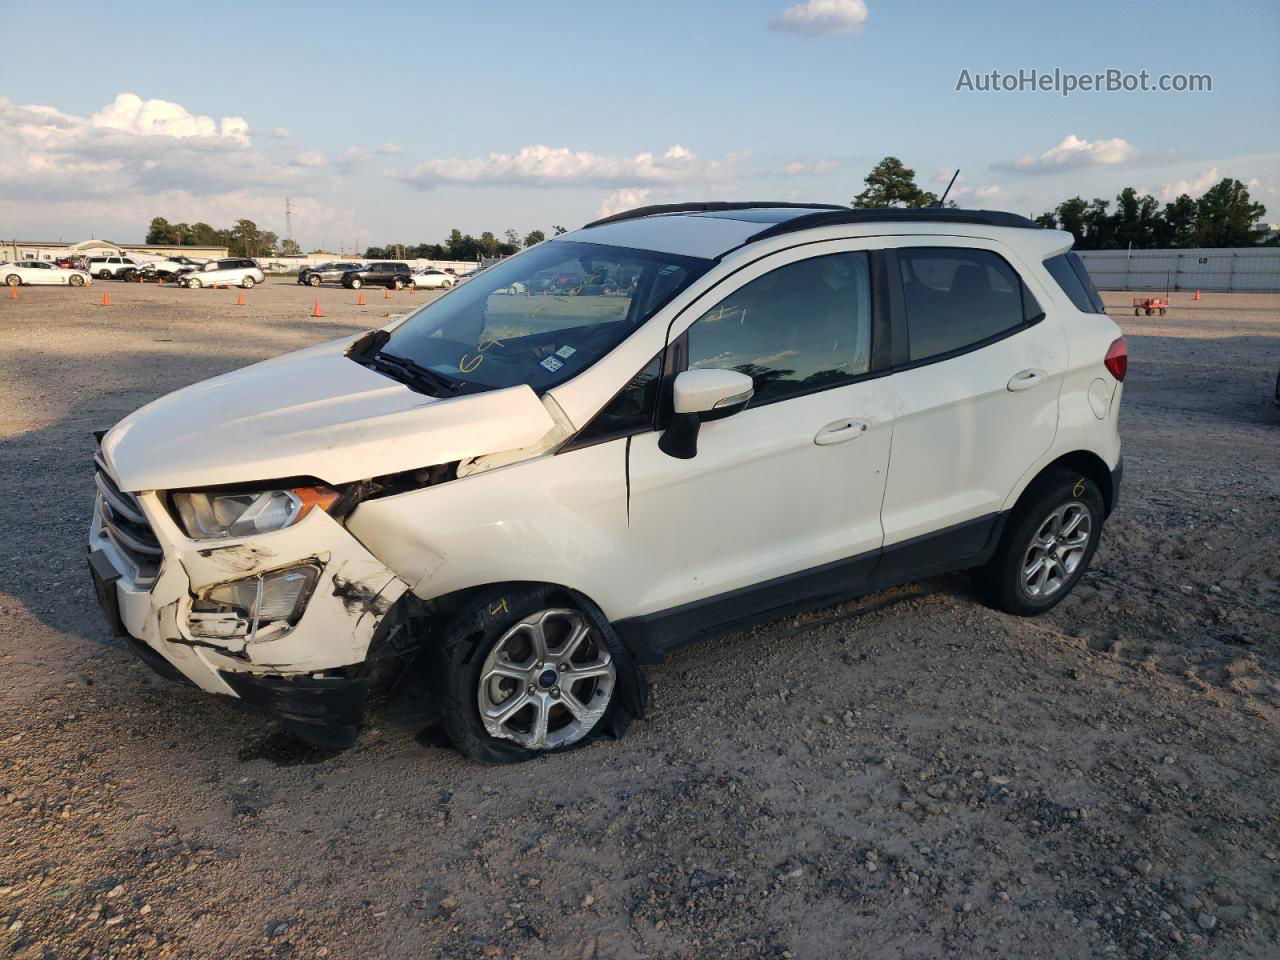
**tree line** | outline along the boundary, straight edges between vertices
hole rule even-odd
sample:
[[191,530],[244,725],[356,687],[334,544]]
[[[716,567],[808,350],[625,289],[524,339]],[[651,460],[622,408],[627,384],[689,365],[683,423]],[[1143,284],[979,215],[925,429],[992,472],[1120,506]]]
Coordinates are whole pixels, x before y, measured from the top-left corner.
[[227,229],[219,229],[201,221],[193,224],[181,223],[172,224],[162,217],[154,217],[151,221],[144,243],[162,245],[217,246],[227,247],[230,256],[260,257],[300,255],[301,251],[296,243],[287,239],[282,243],[274,232],[259,229],[253,221],[246,219],[237,220],[235,226]]
[[[384,246],[369,246],[363,256],[368,260],[401,258],[408,259],[471,261],[487,258],[510,255],[541,242],[547,238],[547,233],[537,228],[522,238],[515,229],[507,229],[500,240],[491,232],[485,231],[477,238],[454,227],[445,243],[391,244]],[[565,227],[555,224],[552,228],[552,235],[556,236],[568,232]]]
[[[1226,177],[1195,200],[1185,193],[1163,206],[1153,197],[1126,186],[1115,198],[1115,206],[1105,198],[1072,197],[1033,219],[1043,227],[1066,230],[1074,235],[1076,249],[1168,248],[1173,247],[1242,247],[1264,243],[1266,230],[1255,225],[1267,214],[1265,206],[1252,200],[1244,183]],[[850,202],[854,208],[889,207],[926,207],[936,204],[940,198],[932,192],[923,190],[915,183],[915,172],[895,157],[885,157],[864,179],[865,189]],[[1269,245],[1280,245],[1280,237],[1265,241]]]

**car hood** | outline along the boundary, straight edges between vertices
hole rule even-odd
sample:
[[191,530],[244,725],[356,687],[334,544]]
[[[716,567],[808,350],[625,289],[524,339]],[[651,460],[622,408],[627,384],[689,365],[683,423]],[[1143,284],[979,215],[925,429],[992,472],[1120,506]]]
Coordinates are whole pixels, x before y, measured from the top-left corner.
[[119,422],[102,439],[102,454],[121,488],[131,492],[188,488],[312,476],[332,485],[530,446],[557,426],[531,387],[523,386],[440,399],[422,395],[345,357],[350,338],[270,360],[184,388],[150,403]]

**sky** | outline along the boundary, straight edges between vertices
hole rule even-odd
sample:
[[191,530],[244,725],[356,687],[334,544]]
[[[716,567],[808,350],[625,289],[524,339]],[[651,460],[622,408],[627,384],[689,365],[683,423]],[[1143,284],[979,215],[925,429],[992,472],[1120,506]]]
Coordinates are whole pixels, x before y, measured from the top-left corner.
[[[915,170],[920,186],[940,192],[957,167],[962,171],[950,197],[965,206],[1038,214],[1073,195],[1110,198],[1129,185],[1167,201],[1183,191],[1195,197],[1224,176],[1245,181],[1275,223],[1280,220],[1280,7],[1274,0],[1037,3],[973,0],[966,4],[904,0],[689,0],[430,3],[198,4],[171,17],[64,2],[54,7],[0,0],[5,45],[0,64],[0,235],[7,239],[142,241],[151,217],[228,226],[243,216],[284,237],[286,196],[294,209],[294,235],[305,249],[362,250],[370,244],[441,242],[455,226],[468,233],[577,227],[594,217],[643,204],[709,199],[850,202],[875,161],[892,154]],[[983,92],[977,78],[992,71],[1091,74],[1109,69],[1150,74],[1209,74],[1212,92]]]

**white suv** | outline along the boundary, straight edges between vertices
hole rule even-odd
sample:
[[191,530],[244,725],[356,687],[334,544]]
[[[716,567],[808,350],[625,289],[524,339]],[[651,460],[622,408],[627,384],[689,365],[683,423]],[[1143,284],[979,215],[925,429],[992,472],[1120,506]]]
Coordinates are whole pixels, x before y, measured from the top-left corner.
[[142,266],[141,262],[130,257],[118,256],[98,256],[89,258],[88,265],[88,272],[94,277],[101,279],[108,279],[117,278],[123,273],[130,270],[136,271]]
[[969,570],[995,607],[1034,615],[1061,601],[1086,570],[1118,493],[1121,461],[1117,421],[1127,349],[1064,234],[1009,214],[955,210],[856,210],[812,205],[712,203],[643,208],[537,245],[385,328],[277,358],[176,392],[132,414],[101,438],[90,562],[99,597],[116,629],[161,673],[264,706],[300,736],[337,746],[355,739],[367,694],[389,684],[412,662],[434,683],[443,723],[457,749],[476,759],[519,759],[621,731],[646,708],[642,666],[688,640],[948,571]]

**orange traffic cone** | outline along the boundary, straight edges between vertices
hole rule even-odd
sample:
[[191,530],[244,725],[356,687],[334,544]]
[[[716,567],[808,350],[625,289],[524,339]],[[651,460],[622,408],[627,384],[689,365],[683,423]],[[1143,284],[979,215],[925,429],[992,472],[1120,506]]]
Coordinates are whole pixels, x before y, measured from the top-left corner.
[[358,294],[357,304],[362,306],[366,304],[365,298],[362,290]]
[[236,305],[245,305],[244,291],[240,291],[237,296]]
[[384,299],[391,299],[391,292],[390,288],[384,288]]
[[312,317],[324,317],[320,302],[317,298],[314,303],[313,310],[311,314]]
[[1201,301],[1201,294],[1199,289],[1197,289],[1193,298],[1194,301]]
[[102,305],[107,306],[111,306],[111,301],[109,293],[104,291],[102,299]]
[[10,300],[15,300],[19,299],[18,294],[17,286],[15,285],[10,287]]

